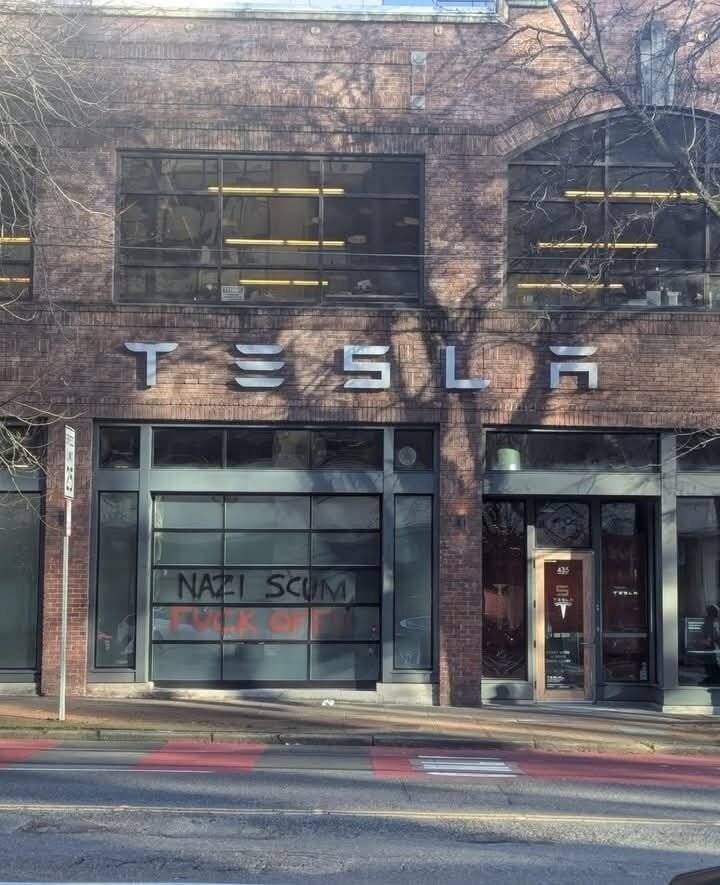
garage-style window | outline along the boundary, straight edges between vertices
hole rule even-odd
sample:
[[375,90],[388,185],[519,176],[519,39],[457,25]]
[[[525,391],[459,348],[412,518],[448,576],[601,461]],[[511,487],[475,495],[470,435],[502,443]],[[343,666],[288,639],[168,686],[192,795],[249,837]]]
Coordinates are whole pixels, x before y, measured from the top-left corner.
[[371,302],[414,303],[419,300],[421,246],[421,162],[414,158],[322,157],[283,157],[264,155],[205,156],[191,155],[151,156],[143,154],[123,156],[121,166],[118,299],[125,302],[300,304]]
[[720,174],[719,127],[714,119],[666,114],[647,127],[632,119],[614,116],[577,127],[539,145],[514,160],[509,167],[509,254],[508,292],[511,305],[530,308],[698,309],[720,307],[720,224],[702,193],[716,194]]

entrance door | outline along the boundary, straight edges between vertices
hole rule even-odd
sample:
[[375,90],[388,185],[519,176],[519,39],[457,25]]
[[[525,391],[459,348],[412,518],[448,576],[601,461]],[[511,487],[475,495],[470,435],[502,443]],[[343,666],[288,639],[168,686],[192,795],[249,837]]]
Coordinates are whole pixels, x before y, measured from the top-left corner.
[[591,592],[592,584],[592,552],[556,551],[538,554],[535,564],[536,586],[535,609],[536,619],[536,698],[555,701],[593,699],[593,628]]

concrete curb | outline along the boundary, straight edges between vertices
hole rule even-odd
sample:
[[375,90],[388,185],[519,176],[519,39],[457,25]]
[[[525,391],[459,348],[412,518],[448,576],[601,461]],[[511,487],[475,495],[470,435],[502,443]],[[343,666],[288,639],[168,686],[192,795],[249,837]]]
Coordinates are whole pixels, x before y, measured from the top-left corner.
[[643,755],[676,755],[720,757],[720,745],[659,742],[645,740],[612,742],[592,740],[555,740],[547,738],[474,737],[396,732],[292,732],[213,730],[190,730],[101,728],[78,728],[42,725],[34,727],[0,727],[0,739],[51,739],[81,742],[151,742],[175,740],[188,740],[207,743],[238,743],[274,746],[346,746],[461,748],[489,751],[527,751]]

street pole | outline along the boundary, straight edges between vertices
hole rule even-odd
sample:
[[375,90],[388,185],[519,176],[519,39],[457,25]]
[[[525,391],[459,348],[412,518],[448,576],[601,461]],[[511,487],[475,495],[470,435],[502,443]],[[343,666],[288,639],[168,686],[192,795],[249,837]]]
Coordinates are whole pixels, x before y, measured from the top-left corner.
[[63,541],[62,586],[60,625],[59,672],[58,701],[58,719],[62,722],[66,720],[66,681],[67,659],[68,607],[69,544],[71,533],[72,511],[72,500],[74,496],[75,472],[75,429],[65,425],[65,452],[64,479],[65,519]]
[[66,499],[64,532],[63,541],[62,584],[59,668],[59,706],[58,717],[59,721],[66,721],[66,686],[68,599],[69,548],[71,525],[72,500]]

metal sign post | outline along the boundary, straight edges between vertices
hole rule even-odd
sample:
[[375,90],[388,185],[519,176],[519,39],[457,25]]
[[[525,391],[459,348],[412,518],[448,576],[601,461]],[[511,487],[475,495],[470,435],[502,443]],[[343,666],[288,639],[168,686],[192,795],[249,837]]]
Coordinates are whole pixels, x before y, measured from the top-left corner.
[[59,678],[59,704],[58,715],[59,721],[65,721],[66,715],[65,708],[66,690],[67,646],[68,595],[69,542],[71,533],[72,503],[74,496],[75,472],[75,430],[67,425],[65,431],[64,487],[65,505],[65,521],[63,543],[62,584],[60,639]]

